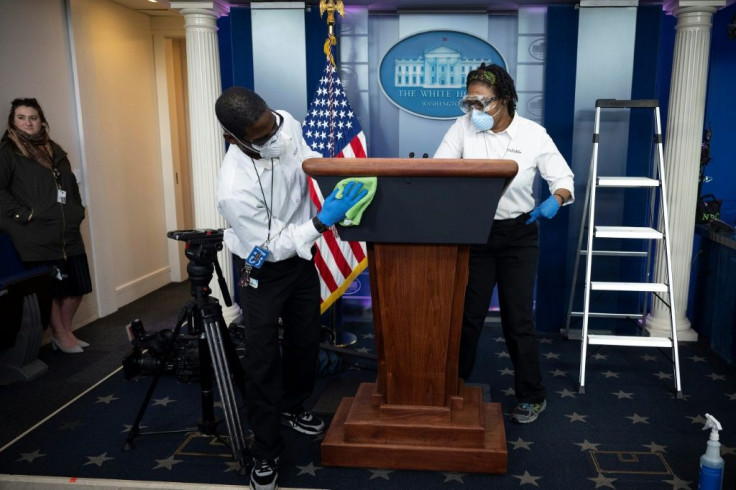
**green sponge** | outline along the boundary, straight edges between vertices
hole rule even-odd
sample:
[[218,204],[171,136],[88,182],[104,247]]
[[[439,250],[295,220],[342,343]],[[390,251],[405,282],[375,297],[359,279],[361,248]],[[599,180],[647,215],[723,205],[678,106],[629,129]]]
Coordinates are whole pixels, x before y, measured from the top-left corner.
[[340,223],[343,226],[352,226],[359,225],[364,211],[371,202],[375,194],[377,185],[377,177],[351,177],[340,181],[336,186],[338,190],[336,197],[341,199],[345,187],[350,181],[358,182],[363,184],[363,189],[367,190],[367,194],[351,208],[347,211],[346,216]]

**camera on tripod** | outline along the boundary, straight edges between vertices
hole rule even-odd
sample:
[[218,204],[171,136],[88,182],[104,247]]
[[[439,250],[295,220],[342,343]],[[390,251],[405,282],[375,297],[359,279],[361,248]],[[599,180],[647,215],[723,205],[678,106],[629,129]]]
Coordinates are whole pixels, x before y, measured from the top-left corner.
[[168,328],[150,334],[146,332],[141,320],[135,319],[125,327],[133,348],[124,358],[122,362],[125,380],[128,380],[140,375],[153,375],[159,367],[163,365],[163,372],[175,375],[181,382],[189,382],[199,376],[199,363],[197,342],[198,338],[194,336],[179,335],[174,341],[171,353],[166,357],[166,351],[174,332]]

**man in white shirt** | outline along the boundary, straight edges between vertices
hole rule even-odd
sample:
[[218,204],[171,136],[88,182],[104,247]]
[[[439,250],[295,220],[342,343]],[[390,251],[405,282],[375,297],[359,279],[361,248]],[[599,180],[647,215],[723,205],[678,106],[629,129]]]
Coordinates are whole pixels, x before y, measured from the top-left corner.
[[[459,376],[466,380],[472,373],[479,340],[494,288],[498,284],[502,329],[515,372],[515,392],[518,402],[511,415],[511,420],[518,423],[532,423],[546,407],[546,391],[542,383],[533,314],[534,288],[539,254],[537,218],[551,219],[560,207],[573,202],[573,173],[543,127],[518,115],[515,110],[518,98],[512,78],[501,66],[482,64],[478,69],[470,72],[467,78],[467,94],[460,103],[467,115],[458,118],[446,134],[434,157],[445,158],[511,159],[518,163],[518,172],[499,202],[487,244],[470,246],[469,277],[466,291],[459,358]],[[550,196],[536,208],[532,190],[537,171],[548,184]]]
[[[305,434],[316,435],[324,431],[325,423],[302,405],[313,390],[320,337],[320,286],[312,255],[312,246],[323,231],[344,218],[346,212],[366,194],[359,183],[348,183],[340,200],[334,191],[326,200],[318,214],[309,194],[308,179],[301,166],[305,159],[322,157],[309,148],[302,136],[301,125],[286,111],[272,111],[257,93],[241,87],[230,87],[217,99],[215,110],[230,145],[221,167],[216,190],[218,210],[231,227],[225,231],[224,241],[229,250],[237,256],[236,263],[241,271],[239,297],[245,321],[245,370],[247,419],[255,437],[253,448],[254,466],[251,473],[251,486],[258,490],[277,488],[278,460],[284,444],[280,431],[282,424]],[[279,341],[279,319],[283,319],[283,338]]]

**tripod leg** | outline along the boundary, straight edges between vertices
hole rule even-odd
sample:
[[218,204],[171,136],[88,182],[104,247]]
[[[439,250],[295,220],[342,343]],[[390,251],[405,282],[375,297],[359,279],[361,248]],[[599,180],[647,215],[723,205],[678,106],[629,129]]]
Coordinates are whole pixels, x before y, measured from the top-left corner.
[[205,434],[211,435],[215,433],[215,428],[216,422],[214,412],[214,401],[212,372],[213,366],[206,335],[201,334],[198,341],[198,345],[200,365],[200,382],[202,413],[202,418],[198,425],[199,431]]
[[183,324],[189,311],[187,306],[180,312],[176,326],[166,348],[164,355],[160,361],[143,401],[140,407],[133,425],[130,430],[124,446],[124,450],[128,450],[132,448],[133,439],[140,433],[140,425],[146,409],[152,397],[154,391],[160,378],[163,373],[165,367],[166,361],[169,357],[181,330]]
[[208,309],[213,311],[216,306],[217,312],[202,310],[203,323],[208,342],[210,353],[223,406],[233,457],[241,466],[241,472],[245,473],[248,463],[246,459],[247,448],[245,444],[242,425],[240,419],[232,383],[231,373],[228,365],[226,352],[220,326],[224,324],[219,304],[211,303]]

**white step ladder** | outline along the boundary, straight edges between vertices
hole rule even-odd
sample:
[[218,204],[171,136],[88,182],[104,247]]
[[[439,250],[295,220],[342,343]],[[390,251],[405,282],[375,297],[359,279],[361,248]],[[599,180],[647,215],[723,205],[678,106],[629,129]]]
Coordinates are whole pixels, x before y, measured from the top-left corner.
[[[663,148],[658,101],[654,99],[634,100],[599,99],[596,103],[593,142],[593,150],[575,263],[564,335],[568,338],[576,338],[576,332],[581,341],[581,355],[579,393],[585,393],[585,379],[588,345],[602,345],[671,348],[677,399],[683,397],[681,389],[670,249]],[[603,177],[598,175],[598,152],[601,109],[638,109],[654,109],[654,161],[649,170],[649,176],[611,176]],[[644,219],[644,226],[600,226],[595,224],[597,190],[601,188],[623,189],[640,188],[649,194],[649,216]],[[655,295],[670,311],[671,332],[670,337],[652,337],[640,335],[591,334],[589,330],[589,318],[627,319],[636,320],[642,332],[649,305]],[[591,280],[593,257],[616,257],[645,259],[644,271],[644,282],[608,282]],[[640,294],[640,310],[635,312],[590,312],[591,291],[633,293]],[[650,282],[652,261],[657,242],[660,243],[659,252],[664,252],[667,283]],[[646,250],[603,250],[598,247],[599,239],[639,240]],[[583,311],[573,311],[580,256],[585,256],[585,273]],[[571,317],[582,317],[582,329],[575,332],[570,327]],[[587,246],[583,248],[583,235],[587,235]]]

